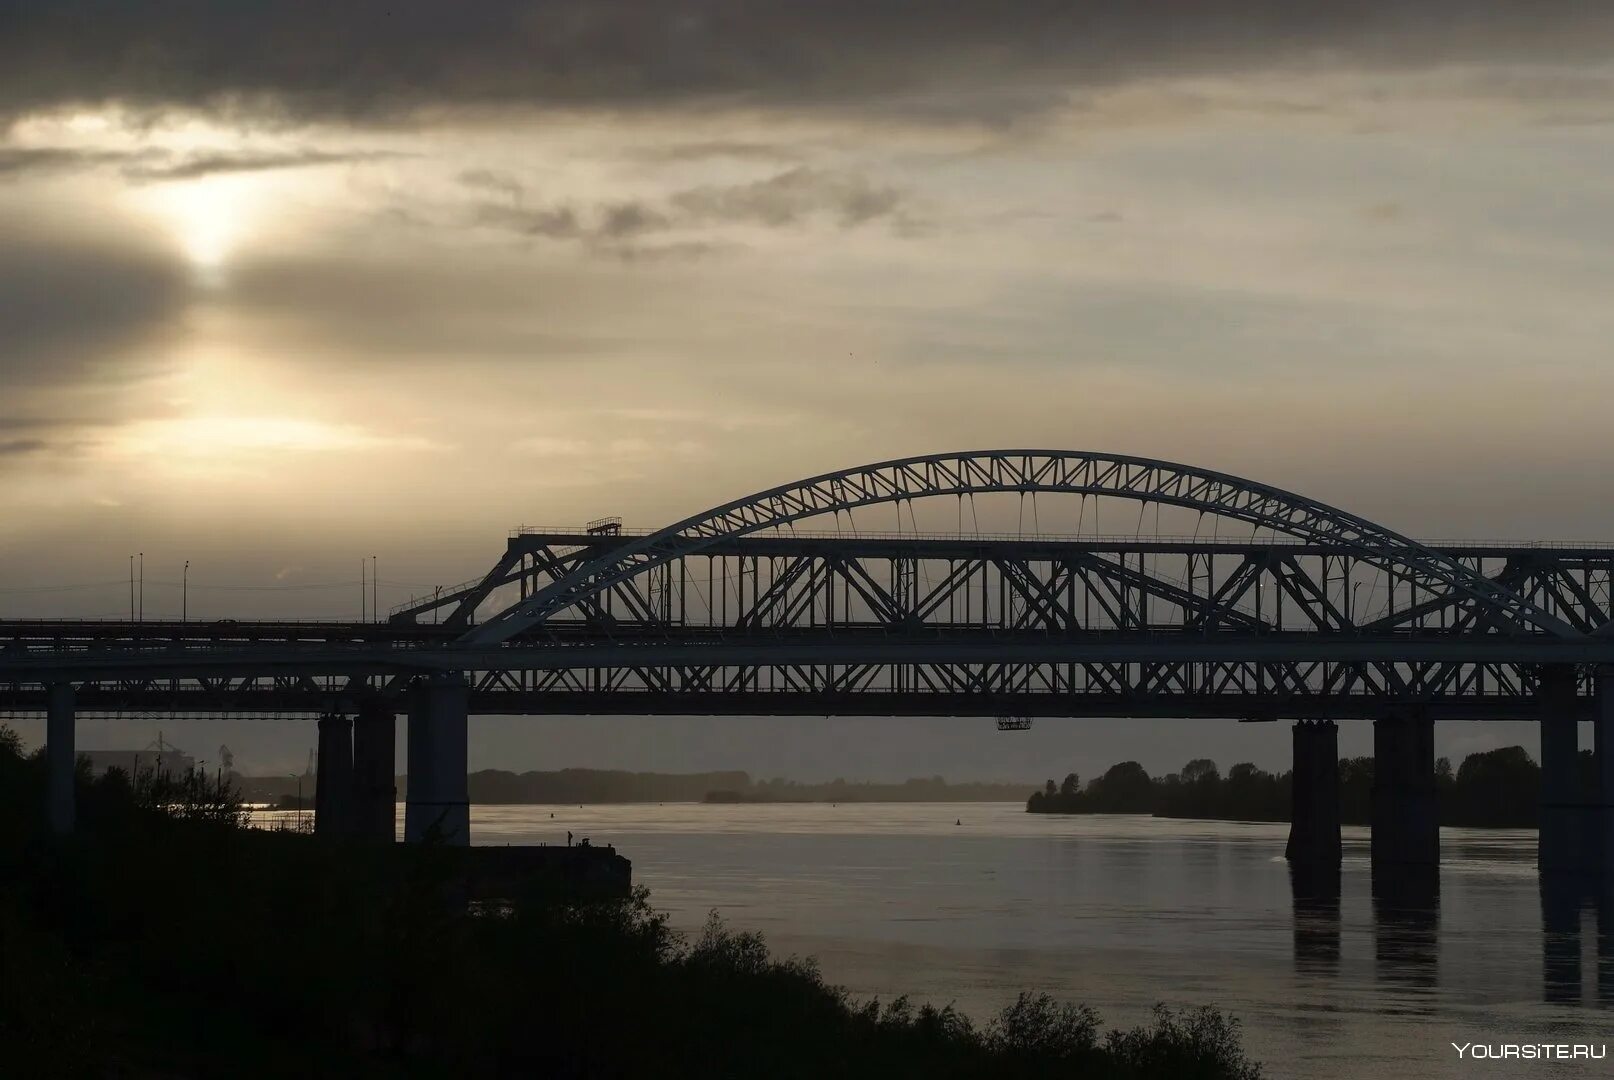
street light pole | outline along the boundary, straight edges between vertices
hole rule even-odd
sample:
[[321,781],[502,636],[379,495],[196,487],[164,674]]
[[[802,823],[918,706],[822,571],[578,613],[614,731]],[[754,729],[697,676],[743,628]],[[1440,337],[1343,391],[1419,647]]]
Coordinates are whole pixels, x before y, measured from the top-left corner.
[[182,622],[188,622],[188,574],[189,560],[186,560],[182,572]]

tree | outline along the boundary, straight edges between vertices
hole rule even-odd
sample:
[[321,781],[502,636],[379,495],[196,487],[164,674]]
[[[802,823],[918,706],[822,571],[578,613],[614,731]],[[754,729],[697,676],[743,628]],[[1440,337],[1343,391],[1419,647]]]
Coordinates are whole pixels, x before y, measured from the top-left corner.
[[1538,819],[1537,806],[1540,789],[1540,769],[1521,746],[1513,746],[1469,755],[1458,769],[1447,808],[1442,808],[1445,820],[1476,826],[1527,827],[1536,824]]
[[1189,761],[1183,768],[1181,774],[1182,781],[1187,784],[1206,782],[1214,783],[1220,779],[1216,763],[1210,759],[1201,758]]
[[1089,787],[1089,795],[1093,800],[1093,808],[1099,812],[1122,813],[1147,813],[1153,809],[1153,788],[1149,775],[1137,761],[1126,761],[1113,766]]
[[1059,792],[1061,796],[1068,797],[1073,796],[1080,791],[1080,781],[1077,773],[1073,772],[1066,775],[1060,786]]

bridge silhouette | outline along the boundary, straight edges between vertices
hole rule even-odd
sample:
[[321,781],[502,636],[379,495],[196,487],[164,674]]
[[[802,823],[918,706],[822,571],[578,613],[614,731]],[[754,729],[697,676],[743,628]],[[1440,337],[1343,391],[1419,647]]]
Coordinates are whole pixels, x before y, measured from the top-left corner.
[[[320,715],[324,830],[392,837],[392,746],[397,713],[408,714],[407,839],[434,828],[467,843],[465,717],[475,714],[1015,715],[1117,718],[1214,717],[1296,722],[1293,861],[1338,865],[1337,720],[1375,722],[1374,862],[1431,867],[1438,859],[1432,724],[1438,720],[1534,720],[1542,723],[1542,869],[1598,870],[1614,858],[1614,544],[1421,542],[1297,494],[1202,468],[1085,451],[1005,450],[927,455],[825,474],[748,496],[651,532],[616,527],[518,529],[485,576],[396,608],[386,622],[286,621],[165,622],[0,621],[0,711],[46,713],[50,759],[70,771],[75,714]],[[871,533],[852,524],[858,509],[936,499],[964,501],[979,495],[1038,493],[1133,501],[1141,527],[1130,536],[918,531]],[[1579,720],[1594,720],[1597,785],[1582,792],[1577,763]],[[1191,535],[1143,535],[1141,525],[1150,506],[1192,519]],[[70,784],[55,819],[71,827]]]

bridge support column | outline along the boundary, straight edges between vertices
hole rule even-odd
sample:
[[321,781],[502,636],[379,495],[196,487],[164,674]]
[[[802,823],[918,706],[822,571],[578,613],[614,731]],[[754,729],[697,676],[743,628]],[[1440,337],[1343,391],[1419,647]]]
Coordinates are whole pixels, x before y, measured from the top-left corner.
[[353,834],[370,842],[392,843],[396,836],[396,810],[395,759],[396,717],[391,704],[377,697],[363,699],[353,722]]
[[1331,720],[1309,721],[1302,720],[1293,725],[1293,753],[1291,825],[1285,855],[1290,862],[1315,867],[1338,867],[1341,861],[1340,782],[1338,766],[1337,725]]
[[343,836],[351,834],[353,822],[352,790],[353,786],[353,753],[352,722],[341,714],[325,714],[318,720],[318,757],[315,796],[315,831],[317,835]]
[[46,691],[47,820],[52,833],[68,834],[74,831],[76,818],[75,770],[76,762],[76,723],[75,690],[71,683],[50,683]]
[[1371,858],[1376,872],[1384,870],[1387,881],[1394,876],[1427,878],[1438,875],[1439,851],[1439,827],[1434,771],[1433,721],[1424,717],[1401,716],[1377,720],[1374,725],[1374,749],[1375,755],[1371,824]]
[[1582,826],[1586,814],[1579,773],[1575,670],[1572,664],[1543,665],[1538,674],[1537,699],[1540,730],[1541,770],[1538,837],[1538,867],[1542,873],[1561,874],[1581,873],[1587,869]]
[[435,830],[449,845],[469,845],[469,822],[467,780],[467,738],[468,686],[463,678],[455,674],[431,676],[413,689],[408,720],[408,773],[405,822],[405,842],[419,843]]
[[1602,890],[1605,897],[1614,893],[1614,665],[1605,665],[1597,669],[1593,710],[1595,777],[1595,790],[1590,794],[1591,806],[1584,820],[1592,840],[1591,851],[1594,864],[1602,880]]

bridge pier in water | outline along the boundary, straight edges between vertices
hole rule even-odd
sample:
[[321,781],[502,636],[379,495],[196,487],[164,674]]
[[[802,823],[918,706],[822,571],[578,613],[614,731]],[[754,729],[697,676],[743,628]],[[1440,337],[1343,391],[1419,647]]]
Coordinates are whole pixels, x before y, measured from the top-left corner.
[[319,835],[334,836],[349,835],[353,820],[353,722],[342,714],[328,713],[318,719],[318,761],[315,790],[315,832]]
[[1434,768],[1433,720],[1419,715],[1391,716],[1374,722],[1374,774],[1371,816],[1371,857],[1377,890],[1381,883],[1396,892],[1404,886],[1419,895],[1433,891],[1438,881],[1439,830]]
[[352,779],[353,797],[352,834],[359,838],[377,842],[392,843],[396,837],[395,806],[396,717],[392,704],[378,697],[362,699],[354,718],[352,743],[353,773]]
[[1577,874],[1589,869],[1583,844],[1583,819],[1586,815],[1579,768],[1578,723],[1575,711],[1575,671],[1573,665],[1543,665],[1538,672],[1537,695],[1541,763],[1538,832],[1538,867],[1543,874]]
[[1337,725],[1331,720],[1312,721],[1300,720],[1293,725],[1293,758],[1290,829],[1285,855],[1297,873],[1304,869],[1310,879],[1324,878],[1331,873],[1336,881],[1341,860],[1341,820]]
[[1594,843],[1592,857],[1603,878],[1605,894],[1614,894],[1614,666],[1605,665],[1597,668],[1594,687],[1593,711],[1595,783],[1588,812],[1583,820]]
[[1538,843],[1538,865],[1543,874],[1600,878],[1604,892],[1614,890],[1614,667],[1602,666],[1596,670],[1592,708],[1593,734],[1593,773],[1588,784],[1581,767],[1576,671],[1572,664],[1543,665],[1538,674],[1537,699],[1540,726],[1541,780]]
[[469,820],[467,778],[467,725],[469,686],[460,675],[433,675],[419,682],[412,690],[407,726],[407,784],[405,822],[405,842],[419,843],[435,829],[449,845],[469,845]]
[[75,767],[76,763],[76,714],[74,685],[66,681],[48,684],[46,691],[47,820],[52,833],[68,834],[74,831],[76,818]]

